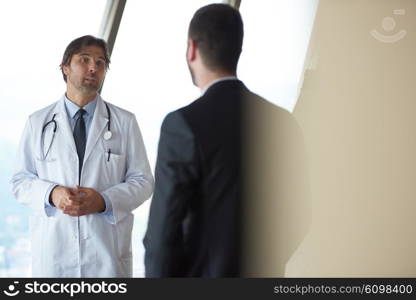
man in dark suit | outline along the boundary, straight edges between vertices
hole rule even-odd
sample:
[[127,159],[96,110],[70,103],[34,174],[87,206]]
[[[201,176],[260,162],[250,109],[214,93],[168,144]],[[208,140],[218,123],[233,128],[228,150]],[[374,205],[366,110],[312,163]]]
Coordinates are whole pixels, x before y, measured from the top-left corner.
[[[262,172],[259,168],[268,164],[268,157],[262,156],[266,163],[256,160],[260,155],[257,147],[250,147],[251,142],[274,151],[274,139],[257,139],[257,132],[268,132],[275,117],[284,124],[290,115],[249,91],[236,76],[237,65],[242,48],[243,36],[243,24],[239,12],[230,6],[223,4],[212,4],[199,9],[192,18],[188,34],[187,61],[194,84],[202,90],[201,97],[189,105],[167,115],[162,125],[155,173],[156,185],[150,211],[148,226],[144,240],[146,277],[234,277],[243,275],[242,263],[245,252],[268,258],[258,249],[245,250],[247,242],[260,242],[248,238],[250,230],[243,229],[255,221],[246,219],[246,208],[250,196],[260,192],[266,197]],[[274,134],[277,139],[281,130],[276,130]],[[256,180],[248,174],[256,174]],[[262,225],[261,229],[269,230]]]

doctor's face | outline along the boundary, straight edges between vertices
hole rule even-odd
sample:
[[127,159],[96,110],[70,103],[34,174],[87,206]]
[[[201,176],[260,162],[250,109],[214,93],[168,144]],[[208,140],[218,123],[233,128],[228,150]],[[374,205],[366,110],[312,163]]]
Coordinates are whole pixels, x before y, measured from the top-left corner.
[[107,69],[107,66],[105,61],[103,49],[96,46],[86,46],[78,53],[73,55],[69,65],[63,65],[63,71],[67,77],[67,83],[68,89],[74,89],[82,93],[89,94],[96,93],[101,86]]

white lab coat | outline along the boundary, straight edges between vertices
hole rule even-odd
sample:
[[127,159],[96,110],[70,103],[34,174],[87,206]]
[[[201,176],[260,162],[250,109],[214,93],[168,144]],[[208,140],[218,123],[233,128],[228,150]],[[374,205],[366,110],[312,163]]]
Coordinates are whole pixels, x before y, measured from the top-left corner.
[[[12,190],[19,202],[29,205],[33,210],[33,214],[30,218],[30,228],[32,239],[32,269],[34,277],[132,277],[132,259],[131,238],[134,218],[132,211],[152,195],[154,183],[142,138],[135,116],[131,113],[108,103],[111,114],[111,126],[112,138],[107,141],[102,137],[107,130],[108,117],[104,101],[99,96],[96,108],[89,131],[82,170],[80,185],[94,189],[109,199],[112,207],[112,216],[106,216],[101,212],[79,217],[72,217],[53,207],[45,210],[45,200],[51,187],[56,184],[74,188],[78,183],[78,158],[72,131],[69,124],[63,97],[59,101],[31,115],[25,127],[17,155],[16,167],[12,182]],[[53,130],[53,124],[48,125],[42,138],[42,128],[52,117],[56,113],[57,129],[55,139],[45,160],[42,153],[49,145]],[[108,162],[108,149],[112,150]]]

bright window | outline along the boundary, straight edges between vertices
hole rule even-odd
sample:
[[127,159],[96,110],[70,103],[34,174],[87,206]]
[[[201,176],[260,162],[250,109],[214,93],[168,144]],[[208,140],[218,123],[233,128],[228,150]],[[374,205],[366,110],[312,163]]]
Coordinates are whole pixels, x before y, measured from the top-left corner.
[[303,69],[318,2],[317,0],[242,0],[240,8],[245,28],[245,35],[243,48],[238,71],[239,76],[252,91],[264,97],[268,100],[290,111],[294,108],[302,82]]

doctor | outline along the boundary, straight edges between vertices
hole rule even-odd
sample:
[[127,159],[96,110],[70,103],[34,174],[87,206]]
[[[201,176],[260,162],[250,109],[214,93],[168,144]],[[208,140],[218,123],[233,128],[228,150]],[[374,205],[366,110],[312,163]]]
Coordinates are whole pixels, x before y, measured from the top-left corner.
[[11,181],[13,193],[20,202],[28,205],[34,210],[30,220],[30,228],[32,236],[33,277],[132,277],[132,259],[131,238],[134,218],[132,211],[152,195],[154,183],[140,131],[135,116],[131,113],[104,101],[98,93],[110,62],[105,41],[91,36],[83,36],[71,42],[64,52],[61,68],[68,89],[60,100],[30,116],[25,127],[18,152],[15,172]]

